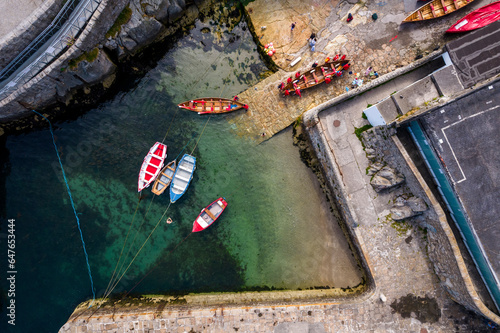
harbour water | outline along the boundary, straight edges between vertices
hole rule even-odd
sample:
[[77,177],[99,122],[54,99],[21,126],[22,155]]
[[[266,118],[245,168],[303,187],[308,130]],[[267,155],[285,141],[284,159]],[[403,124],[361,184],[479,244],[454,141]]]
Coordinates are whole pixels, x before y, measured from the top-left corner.
[[[302,289],[318,286],[345,287],[357,285],[361,280],[361,274],[314,175],[300,160],[298,148],[293,146],[291,128],[258,145],[235,134],[228,120],[242,115],[243,110],[221,115],[201,115],[177,108],[176,104],[194,97],[217,96],[230,98],[255,83],[266,69],[259,57],[249,32],[243,22],[231,31],[219,29],[208,17],[205,22],[198,21],[195,28],[169,51],[153,70],[138,82],[134,89],[122,93],[76,119],[54,124],[54,133],[80,220],[97,296],[102,296],[115,267],[132,220],[131,230],[122,258],[125,267],[136,257],[115,289],[115,293],[127,291],[148,274],[134,291],[144,293],[214,291],[234,291],[270,288]],[[1,234],[6,235],[6,219],[15,219],[16,251],[16,327],[8,325],[5,317],[7,281],[2,279],[2,318],[0,326],[2,332],[40,332],[56,332],[65,322],[77,304],[93,296],[79,232],[51,140],[49,129],[10,137],[2,142],[2,167],[5,175]],[[186,194],[170,207],[167,193],[155,198],[147,188],[138,202],[137,175],[143,158],[154,142],[163,140],[168,146],[168,161],[191,152],[197,159],[197,170]],[[192,223],[201,209],[220,196],[226,197],[228,207],[219,220],[204,232],[191,234]],[[2,235],[2,270],[6,259],[6,246]],[[173,224],[165,224],[166,217],[172,218]]]

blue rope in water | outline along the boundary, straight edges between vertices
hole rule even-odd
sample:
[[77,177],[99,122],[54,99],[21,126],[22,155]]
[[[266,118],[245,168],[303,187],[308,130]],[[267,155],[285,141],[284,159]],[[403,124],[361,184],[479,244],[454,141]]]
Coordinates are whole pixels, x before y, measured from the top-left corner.
[[62,173],[66,186],[67,190],[71,203],[72,208],[75,216],[80,234],[87,265],[88,269],[88,272],[90,279],[93,296],[92,302],[89,306],[90,308],[95,300],[95,294],[92,276],[87,253],[82,231],[81,229],[80,222],[73,200],[71,192],[69,186],[61,160],[56,143],[55,142],[54,135],[51,123],[46,117],[34,110],[31,110],[40,116],[45,119],[49,123],[49,127],[52,138],[53,144],[58,158]]

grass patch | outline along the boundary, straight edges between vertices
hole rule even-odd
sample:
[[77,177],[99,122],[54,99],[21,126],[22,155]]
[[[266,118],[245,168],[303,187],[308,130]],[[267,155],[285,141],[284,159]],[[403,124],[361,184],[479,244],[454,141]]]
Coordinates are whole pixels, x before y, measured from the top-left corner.
[[355,127],[354,135],[355,134],[361,141],[361,133],[373,127],[372,125],[368,124],[359,128]]
[[[364,119],[367,119],[367,117],[365,113],[363,112],[362,111],[362,116],[360,116]],[[367,107],[370,107],[370,103],[369,106]]]
[[121,26],[127,23],[130,19],[132,15],[132,11],[129,6],[128,6],[123,9],[123,10],[119,15],[114,23],[108,31],[105,36],[107,38],[111,37],[115,37],[121,30]]
[[298,127],[302,122],[302,115],[298,117],[295,121],[293,125],[293,127],[294,129]]
[[75,70],[78,65],[81,61],[88,61],[89,63],[95,61],[99,53],[99,49],[97,47],[92,50],[88,52],[82,53],[79,57],[72,59],[68,62],[70,69]]

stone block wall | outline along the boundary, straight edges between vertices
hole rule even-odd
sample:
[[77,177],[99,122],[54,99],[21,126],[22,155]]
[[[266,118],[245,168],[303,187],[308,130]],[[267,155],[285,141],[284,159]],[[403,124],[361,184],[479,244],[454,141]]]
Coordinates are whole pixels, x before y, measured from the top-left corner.
[[[67,103],[76,89],[100,84],[105,81],[106,88],[110,85],[109,79],[115,71],[116,67],[112,59],[121,58],[127,55],[133,55],[155,40],[173,34],[179,29],[193,23],[201,12],[210,10],[212,0],[198,1],[187,5],[183,0],[148,0],[143,3],[136,0],[103,0],[100,5],[74,44],[63,54],[44,70],[30,81],[17,89],[14,93],[0,101],[0,122],[7,122],[19,119],[31,114],[30,108],[41,109],[49,107],[57,102]],[[119,34],[114,38],[110,37],[106,40],[106,34],[119,15],[127,5],[132,9],[132,19],[123,25]],[[96,61],[89,63],[83,59],[76,69],[70,69],[68,63],[72,59],[92,50],[99,47],[99,54]],[[80,75],[83,67],[92,72],[94,77],[90,81]],[[152,16],[147,15],[156,13],[160,15],[164,10],[167,14],[162,17],[161,23]],[[17,130],[30,124],[15,124]],[[125,45],[127,40],[133,43],[132,48]]]
[[4,68],[23,50],[46,28],[47,28],[63,6],[65,2],[64,0],[50,0],[43,3],[43,5],[39,8],[28,18],[19,25],[16,29],[0,40],[0,71]]
[[371,273],[373,270],[362,249],[365,248],[361,235],[357,233],[356,229],[358,222],[353,218],[348,202],[348,196],[342,184],[340,177],[340,172],[326,142],[321,128],[315,120],[307,119],[304,124],[310,143],[314,150],[319,162],[326,181],[326,185],[333,198],[329,198],[332,205],[335,205],[340,216],[337,216],[343,229],[348,233],[350,242],[353,248],[351,249],[362,268],[366,284],[365,295],[369,295],[374,293],[376,288],[375,281]]

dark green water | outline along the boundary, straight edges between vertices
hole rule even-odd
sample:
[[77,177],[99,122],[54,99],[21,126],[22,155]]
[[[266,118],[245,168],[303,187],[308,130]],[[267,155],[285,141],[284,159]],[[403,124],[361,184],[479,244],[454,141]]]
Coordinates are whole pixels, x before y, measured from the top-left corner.
[[[255,83],[265,67],[260,61],[249,32],[238,26],[230,33],[220,33],[208,22],[198,23],[188,36],[182,39],[133,90],[119,95],[75,120],[55,124],[55,134],[81,223],[97,295],[103,295],[117,261],[138,200],[137,175],[144,156],[152,144],[166,137],[169,161],[184,152],[192,152],[197,158],[197,170],[186,194],[165,212],[169,204],[168,194],[154,198],[149,189],[144,191],[125,252],[131,248],[126,267],[153,229],[158,226],[114,291],[127,291],[154,267],[135,292],[233,291],[260,288],[303,288],[326,285],[339,287],[354,286],[360,282],[360,274],[336,222],[331,215],[314,176],[300,161],[298,149],[292,145],[291,131],[287,130],[259,146],[235,135],[228,120],[246,111],[209,117],[177,109],[176,103],[196,97],[209,96],[231,97]],[[92,296],[88,274],[79,233],[48,130],[28,134],[8,137],[2,155],[5,177],[1,236],[2,273],[6,271],[6,219],[15,219],[16,251],[16,327],[8,326],[5,308],[7,282],[2,278],[1,332],[55,332],[64,324],[76,305]],[[230,206],[215,224],[203,232],[190,235],[192,224],[200,210],[220,196],[225,196]],[[160,220],[163,213],[175,222],[169,225]],[[203,27],[211,27],[212,33],[200,33]],[[188,235],[187,239],[174,249]]]

